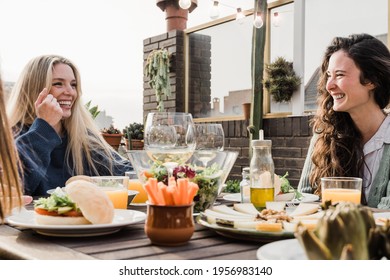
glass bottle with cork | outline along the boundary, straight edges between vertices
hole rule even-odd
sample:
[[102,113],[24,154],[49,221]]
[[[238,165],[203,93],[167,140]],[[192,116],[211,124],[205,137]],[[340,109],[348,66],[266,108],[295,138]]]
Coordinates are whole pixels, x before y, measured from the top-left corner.
[[264,140],[264,134],[263,130],[260,130],[259,140],[252,140],[252,146],[253,150],[252,157],[250,163],[250,202],[259,210],[265,209],[267,201],[274,201],[274,164],[271,151],[272,144],[272,140]]

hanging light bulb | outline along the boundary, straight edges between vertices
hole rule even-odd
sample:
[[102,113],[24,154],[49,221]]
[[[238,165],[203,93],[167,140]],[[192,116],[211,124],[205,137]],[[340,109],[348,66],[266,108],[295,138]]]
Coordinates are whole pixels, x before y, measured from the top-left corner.
[[254,27],[259,29],[260,28],[263,26],[263,21],[261,15],[261,13],[259,12],[257,12],[253,23]]
[[237,8],[236,20],[241,24],[243,23],[245,16],[243,13],[241,8]]
[[278,12],[274,12],[273,15],[273,17],[272,22],[275,27],[279,27],[280,25],[280,16]]
[[220,13],[219,7],[219,3],[218,1],[214,1],[210,11],[210,18],[213,19],[217,19],[219,17]]
[[179,0],[179,5],[182,9],[186,9],[190,8],[191,4],[192,4],[191,1],[192,0]]

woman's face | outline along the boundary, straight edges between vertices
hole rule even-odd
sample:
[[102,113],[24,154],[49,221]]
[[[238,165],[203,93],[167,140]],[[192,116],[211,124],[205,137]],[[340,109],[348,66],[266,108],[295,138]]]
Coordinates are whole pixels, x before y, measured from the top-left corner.
[[375,86],[371,83],[363,86],[360,82],[360,76],[361,72],[354,62],[343,50],[339,50],[330,56],[327,72],[328,79],[327,77],[326,89],[333,98],[334,103],[333,106],[334,111],[340,111],[347,112],[351,114],[362,112],[365,112],[361,110],[371,102],[375,103],[373,96],[370,92]]
[[52,86],[50,90],[50,94],[52,94],[57,100],[63,112],[63,119],[69,118],[71,115],[71,110],[74,103],[77,98],[77,92],[76,88],[77,84],[76,79],[74,73],[72,69],[68,64],[59,63],[53,66],[53,73]]

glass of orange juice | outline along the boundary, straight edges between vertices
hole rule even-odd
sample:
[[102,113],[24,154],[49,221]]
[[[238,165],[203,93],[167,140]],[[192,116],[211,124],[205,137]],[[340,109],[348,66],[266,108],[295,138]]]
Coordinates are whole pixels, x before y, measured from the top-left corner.
[[128,189],[138,191],[138,193],[132,201],[132,204],[145,204],[148,199],[148,197],[146,191],[143,186],[140,180],[138,179],[129,179],[128,184]]
[[94,177],[91,177],[93,183],[94,183],[104,191],[108,196],[112,202],[115,209],[127,209],[128,203],[128,189],[127,187],[128,177],[124,176],[98,176]]
[[321,182],[322,202],[329,200],[333,203],[344,201],[351,202],[359,204],[361,200],[362,182],[362,178],[350,177],[322,177]]

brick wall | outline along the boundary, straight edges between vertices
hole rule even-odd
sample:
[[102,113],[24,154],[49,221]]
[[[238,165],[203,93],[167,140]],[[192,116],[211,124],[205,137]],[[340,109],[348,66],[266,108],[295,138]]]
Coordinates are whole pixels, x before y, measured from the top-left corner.
[[[298,117],[292,117],[264,119],[263,123],[264,135],[265,139],[272,139],[272,154],[275,166],[275,172],[279,175],[284,175],[286,171],[290,172],[288,177],[293,187],[297,187],[307,152],[312,133],[309,124],[309,116],[300,116]],[[235,164],[229,176],[229,179],[241,179],[241,172],[243,167],[249,166],[250,161],[249,144],[249,136],[247,131],[248,121],[242,120],[237,121],[228,121],[220,122],[224,129],[226,139],[225,144],[226,150],[237,151],[239,154]]]
[[[143,65],[145,66],[147,57],[152,50],[166,48],[172,56],[171,56],[170,79],[171,90],[172,96],[164,98],[164,106],[166,111],[184,111],[184,44],[184,40],[183,31],[175,30],[160,35],[145,39],[143,43],[144,61]],[[146,117],[147,113],[156,111],[157,104],[154,90],[149,86],[148,79],[144,76],[143,104],[143,116]]]

